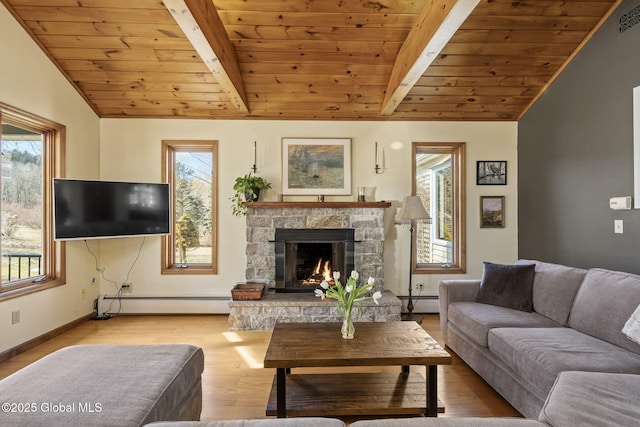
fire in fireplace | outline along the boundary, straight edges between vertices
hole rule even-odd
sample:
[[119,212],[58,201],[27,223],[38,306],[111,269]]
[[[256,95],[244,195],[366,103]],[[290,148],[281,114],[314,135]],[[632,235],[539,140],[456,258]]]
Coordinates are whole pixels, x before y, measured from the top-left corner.
[[276,263],[276,284],[275,288],[277,292],[313,292],[325,279],[330,285],[334,284],[333,271],[340,271],[343,276],[351,271],[354,265],[354,229],[276,229],[275,243]]
[[317,287],[323,280],[330,284],[334,284],[334,279],[333,281],[331,258],[327,259],[320,257],[314,267],[310,269],[306,267],[307,261],[311,261],[313,257],[302,259],[303,264],[298,264],[296,271],[296,278],[301,286],[306,286]]

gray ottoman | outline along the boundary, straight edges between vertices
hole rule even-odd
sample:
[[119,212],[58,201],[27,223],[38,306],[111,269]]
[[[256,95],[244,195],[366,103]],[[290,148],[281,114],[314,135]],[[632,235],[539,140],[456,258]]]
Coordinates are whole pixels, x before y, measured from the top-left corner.
[[204,356],[202,349],[189,345],[81,345],[63,348],[41,359],[0,381],[0,426],[92,426],[140,426],[154,421],[167,420],[199,420],[202,404],[202,391],[201,376],[204,366]]

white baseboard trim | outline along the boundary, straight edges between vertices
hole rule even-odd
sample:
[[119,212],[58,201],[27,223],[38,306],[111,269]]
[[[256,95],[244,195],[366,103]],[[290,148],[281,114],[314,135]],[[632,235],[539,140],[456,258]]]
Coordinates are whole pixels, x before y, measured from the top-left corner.
[[230,296],[223,297],[201,296],[127,296],[117,297],[113,295],[101,295],[98,301],[98,315],[111,314],[111,315],[120,314],[229,314],[228,302],[231,300]]

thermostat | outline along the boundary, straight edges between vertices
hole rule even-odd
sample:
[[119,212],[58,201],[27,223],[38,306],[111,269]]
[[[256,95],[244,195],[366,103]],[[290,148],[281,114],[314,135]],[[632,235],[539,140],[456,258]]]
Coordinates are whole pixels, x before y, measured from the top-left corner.
[[624,197],[614,197],[610,198],[609,204],[611,209],[616,210],[628,210],[632,208],[632,199],[629,195]]

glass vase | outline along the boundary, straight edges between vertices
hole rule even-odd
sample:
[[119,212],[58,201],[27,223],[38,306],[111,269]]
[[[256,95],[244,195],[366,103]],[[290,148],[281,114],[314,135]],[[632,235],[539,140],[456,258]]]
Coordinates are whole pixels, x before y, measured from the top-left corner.
[[350,311],[346,313],[345,314],[341,328],[342,338],[345,339],[353,339],[355,334],[355,328],[351,318],[351,313]]

